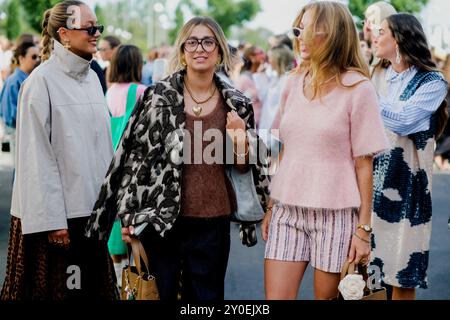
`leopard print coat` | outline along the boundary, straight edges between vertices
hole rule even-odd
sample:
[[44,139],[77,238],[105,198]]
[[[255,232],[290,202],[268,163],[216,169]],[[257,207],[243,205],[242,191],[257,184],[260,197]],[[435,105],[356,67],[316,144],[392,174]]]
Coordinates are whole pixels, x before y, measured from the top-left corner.
[[[184,71],[180,71],[149,87],[139,101],[128,123],[106,176],[86,229],[86,236],[104,240],[108,238],[117,215],[120,218],[124,227],[131,226],[135,227],[145,222],[152,224],[156,231],[162,236],[171,229],[180,211],[181,188],[183,149],[183,131],[185,124],[183,89]],[[228,108],[235,111],[245,121],[249,139],[259,139],[254,132],[254,120],[253,108],[249,99],[215,75],[214,79],[217,87],[221,93]],[[262,207],[265,211],[267,205],[269,178],[264,173],[268,166],[268,157],[260,155],[266,152],[260,152],[261,144],[251,142],[249,146],[259,146],[256,148],[250,147],[250,155],[256,155],[256,164],[251,164],[255,187]]]

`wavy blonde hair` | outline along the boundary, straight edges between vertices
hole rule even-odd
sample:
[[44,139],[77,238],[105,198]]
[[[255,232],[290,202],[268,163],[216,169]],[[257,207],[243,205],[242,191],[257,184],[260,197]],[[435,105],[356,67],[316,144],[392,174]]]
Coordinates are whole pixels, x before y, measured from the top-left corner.
[[189,20],[181,29],[178,34],[175,44],[175,50],[170,60],[169,69],[169,73],[173,73],[185,69],[184,63],[184,43],[189,37],[195,27],[199,25],[203,25],[209,28],[213,33],[218,43],[220,59],[220,63],[218,67],[223,66],[227,73],[231,68],[231,57],[227,41],[224,33],[222,29],[216,21],[208,17],[197,16]]
[[[370,78],[369,68],[365,62],[360,48],[357,30],[351,14],[346,6],[337,2],[329,1],[323,1],[319,2],[313,2],[303,7],[294,22],[293,26],[298,28],[306,11],[311,10],[314,18],[312,25],[304,30],[303,40],[308,48],[314,48],[311,52],[311,57],[307,61],[303,61],[293,72],[299,73],[309,69],[312,78],[313,94],[313,98],[321,94],[320,90],[325,81],[326,74],[336,74],[336,80],[339,85],[346,87],[352,87],[358,84],[359,82],[353,84],[349,86],[344,86],[341,78],[343,73],[350,71],[355,71],[368,78]],[[301,42],[298,38],[294,38],[294,51],[299,56]],[[318,44],[315,40],[315,34],[320,31],[324,33],[324,41]]]

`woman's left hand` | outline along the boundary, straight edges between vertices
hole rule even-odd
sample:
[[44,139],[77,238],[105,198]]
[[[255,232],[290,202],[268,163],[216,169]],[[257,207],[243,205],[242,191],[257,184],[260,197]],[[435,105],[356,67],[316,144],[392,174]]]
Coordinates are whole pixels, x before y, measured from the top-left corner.
[[369,258],[371,251],[371,247],[370,243],[360,239],[361,238],[366,239],[364,240],[370,241],[370,234],[359,229],[355,232],[360,238],[353,235],[349,255],[349,263],[353,262],[357,265],[359,263],[366,265],[369,263]]
[[[226,126],[227,134],[229,135],[233,142],[235,142],[235,139],[240,140],[245,140],[245,136],[246,126],[244,120],[235,112],[237,111],[232,111],[227,113],[227,121]],[[242,137],[239,135],[243,135]]]

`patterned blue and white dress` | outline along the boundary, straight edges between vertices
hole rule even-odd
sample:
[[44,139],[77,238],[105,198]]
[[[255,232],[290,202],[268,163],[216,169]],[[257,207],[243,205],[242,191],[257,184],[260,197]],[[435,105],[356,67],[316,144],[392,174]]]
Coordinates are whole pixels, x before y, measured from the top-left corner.
[[386,284],[402,288],[427,288],[427,275],[431,229],[432,206],[431,196],[433,157],[435,142],[435,123],[433,115],[445,98],[447,89],[446,82],[440,73],[421,71],[414,67],[398,74],[390,67],[386,70],[384,87],[378,85],[381,113],[391,145],[391,150],[374,159],[374,188],[372,226],[373,225],[371,267],[378,267],[382,281]]

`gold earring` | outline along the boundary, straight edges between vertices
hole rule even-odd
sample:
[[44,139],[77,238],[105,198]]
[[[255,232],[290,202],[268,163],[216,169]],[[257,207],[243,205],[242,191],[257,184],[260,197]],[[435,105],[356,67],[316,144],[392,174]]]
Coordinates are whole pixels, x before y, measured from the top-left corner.
[[222,61],[221,62],[221,58],[219,57],[216,64],[218,65],[216,66],[220,66]]
[[64,47],[68,50],[71,48],[70,41],[66,41],[68,42],[65,42]]

